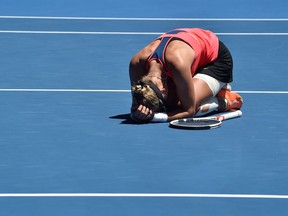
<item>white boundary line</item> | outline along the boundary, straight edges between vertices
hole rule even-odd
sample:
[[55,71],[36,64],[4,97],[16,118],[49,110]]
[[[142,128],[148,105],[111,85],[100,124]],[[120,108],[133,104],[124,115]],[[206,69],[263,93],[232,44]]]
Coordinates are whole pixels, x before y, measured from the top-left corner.
[[62,20],[99,20],[130,21],[288,21],[288,18],[144,18],[146,17],[141,18],[115,17],[60,17],[40,16],[0,16],[0,19],[41,19]]
[[93,31],[89,32],[85,31],[84,32],[78,31],[33,31],[27,30],[29,31],[23,30],[0,30],[0,33],[6,33],[25,34],[70,34],[95,35],[160,35],[164,33],[165,32],[91,32]]
[[[64,34],[83,35],[160,35],[164,33],[165,32],[95,32],[67,31],[40,31],[26,30],[0,30],[0,33],[15,34]],[[288,32],[281,32],[269,33],[265,32],[261,33],[257,32],[253,33],[245,32],[247,33],[240,33],[234,32],[236,33],[215,33],[216,35],[223,36],[272,36],[288,36]]]
[[122,197],[145,198],[164,198],[162,197],[171,198],[233,198],[256,199],[288,199],[288,195],[268,195],[246,194],[184,194],[170,193],[172,194],[166,193],[1,193],[0,198],[9,198],[13,197],[17,198],[22,197],[38,197],[36,198],[43,197],[75,197],[73,198],[80,197],[119,197],[124,198]]
[[132,92],[129,90],[105,90],[81,89],[0,89],[0,92],[86,92],[103,93],[111,93],[109,92],[115,93]]
[[[12,89],[6,88],[8,89],[0,89],[0,92],[82,92],[86,93],[84,92],[90,93],[88,92],[95,93],[129,93],[132,91],[128,90],[105,90],[97,89],[99,90],[93,89],[27,89]],[[247,91],[238,91],[236,90],[235,92],[246,94],[288,94],[288,91],[259,91],[255,90]]]
[[288,91],[236,91],[237,93],[250,94],[288,94]]

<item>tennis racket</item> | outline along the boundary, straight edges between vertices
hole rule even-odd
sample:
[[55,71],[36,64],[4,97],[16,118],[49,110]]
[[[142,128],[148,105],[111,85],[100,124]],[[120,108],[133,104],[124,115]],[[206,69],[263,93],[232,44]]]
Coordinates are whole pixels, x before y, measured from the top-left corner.
[[198,118],[187,118],[174,120],[170,122],[170,126],[174,128],[189,129],[208,129],[220,127],[221,125],[224,120],[236,118],[242,116],[242,114],[241,110],[237,110],[235,111],[227,112],[217,116],[206,117]]

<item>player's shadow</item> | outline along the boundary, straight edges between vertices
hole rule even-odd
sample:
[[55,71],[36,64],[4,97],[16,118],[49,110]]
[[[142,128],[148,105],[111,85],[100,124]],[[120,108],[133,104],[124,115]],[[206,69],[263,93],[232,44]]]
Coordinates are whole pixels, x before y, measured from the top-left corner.
[[121,114],[117,115],[109,117],[109,118],[114,119],[118,119],[122,120],[121,123],[122,124],[138,124],[138,123],[132,120],[130,116],[130,114]]

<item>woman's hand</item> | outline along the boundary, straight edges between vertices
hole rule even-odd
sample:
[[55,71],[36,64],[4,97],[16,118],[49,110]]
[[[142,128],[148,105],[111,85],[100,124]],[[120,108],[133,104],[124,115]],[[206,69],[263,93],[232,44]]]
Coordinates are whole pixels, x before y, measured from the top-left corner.
[[142,105],[139,105],[137,109],[133,111],[131,111],[132,118],[136,121],[140,123],[148,122],[149,121],[153,118],[154,114],[153,111],[146,107]]

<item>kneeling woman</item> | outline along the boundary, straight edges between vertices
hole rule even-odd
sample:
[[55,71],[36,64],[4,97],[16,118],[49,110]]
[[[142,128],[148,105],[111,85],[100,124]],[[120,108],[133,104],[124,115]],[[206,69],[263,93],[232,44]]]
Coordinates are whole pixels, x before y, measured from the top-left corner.
[[132,97],[131,118],[138,122],[164,122],[182,118],[192,117],[205,115],[213,111],[221,112],[241,108],[243,101],[239,94],[232,92],[229,84],[233,79],[232,75],[233,63],[231,54],[227,48],[217,37],[213,32],[197,28],[183,28],[173,30],[162,35],[141,50],[131,59],[129,69],[130,80],[132,88]]

